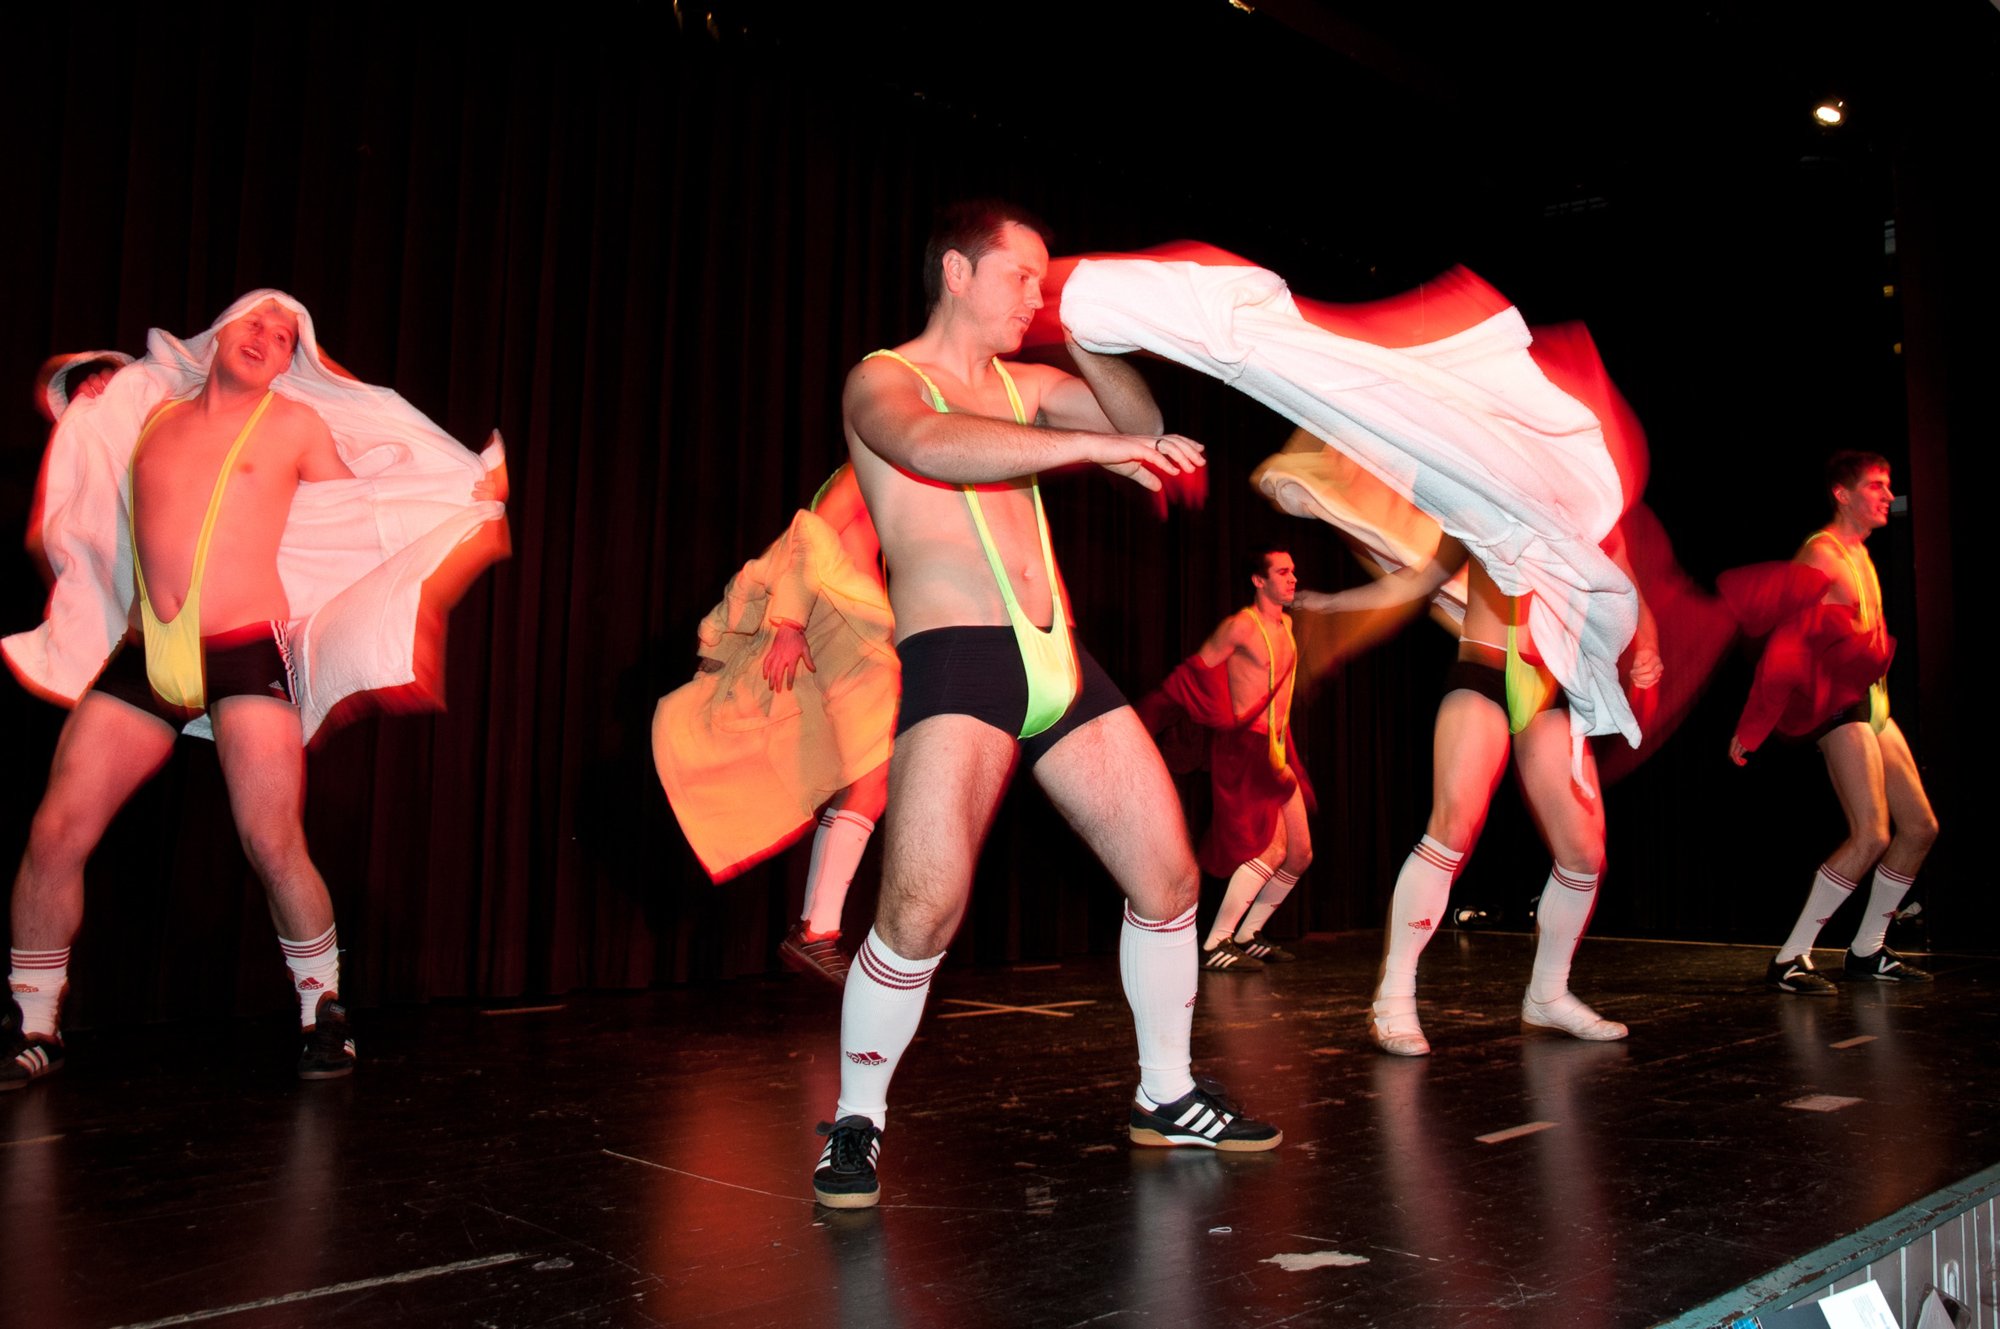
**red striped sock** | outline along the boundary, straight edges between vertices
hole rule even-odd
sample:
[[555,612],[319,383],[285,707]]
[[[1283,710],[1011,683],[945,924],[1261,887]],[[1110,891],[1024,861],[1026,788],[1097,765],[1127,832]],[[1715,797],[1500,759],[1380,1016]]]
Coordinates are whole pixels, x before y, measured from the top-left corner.
[[322,995],[339,991],[339,951],[335,926],[329,926],[322,934],[309,940],[295,941],[280,937],[279,943],[299,1001],[301,1028],[315,1024],[317,1003]]

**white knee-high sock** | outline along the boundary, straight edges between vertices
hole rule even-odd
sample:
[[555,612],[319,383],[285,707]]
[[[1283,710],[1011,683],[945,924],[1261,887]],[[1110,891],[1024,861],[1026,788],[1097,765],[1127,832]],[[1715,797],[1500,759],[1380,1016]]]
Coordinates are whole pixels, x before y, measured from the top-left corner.
[[1898,911],[1904,898],[1914,882],[1914,877],[1901,874],[1878,863],[1873,875],[1865,913],[1850,948],[1853,954],[1865,957],[1873,954],[1885,944],[1887,927]]
[[1193,907],[1173,919],[1158,921],[1141,918],[1126,905],[1119,952],[1122,984],[1133,1014],[1138,1046],[1142,1091],[1154,1105],[1173,1102],[1192,1091],[1190,1037],[1199,976]]
[[895,953],[872,927],[853,961],[844,990],[841,1025],[841,1085],[835,1120],[852,1115],[866,1116],[880,1130],[885,1124],[887,1090],[899,1062],[918,1026],[929,987],[944,954],[913,961]]
[[57,950],[34,951],[12,948],[10,954],[10,988],[22,1015],[22,1033],[54,1038],[59,1031],[60,1005],[66,986],[70,947],[64,947]]
[[280,937],[279,943],[299,1001],[301,1027],[314,1025],[318,1000],[325,993],[337,993],[339,988],[339,953],[335,926],[330,926],[322,934],[309,940],[295,941]]
[[1537,947],[1527,996],[1538,1002],[1550,1002],[1567,992],[1572,957],[1593,912],[1601,874],[1574,873],[1553,864],[1536,912]]
[[802,916],[809,931],[815,934],[838,933],[844,902],[853,877],[876,824],[858,812],[827,810],[820,818],[811,853]]
[[1273,871],[1246,913],[1235,934],[1235,940],[1243,942],[1258,934],[1278,907],[1282,904],[1298,881],[1298,876],[1281,868]]
[[1463,862],[1464,853],[1455,852],[1426,834],[1412,851],[1399,873],[1392,901],[1382,980],[1376,998],[1414,997],[1418,959],[1442,918],[1453,879]]
[[1855,888],[1856,882],[1843,876],[1826,864],[1822,864],[1815,874],[1806,904],[1776,959],[1781,961],[1793,959],[1811,950],[1821,929]]
[[1212,949],[1224,939],[1229,938],[1253,901],[1272,875],[1272,869],[1257,858],[1251,858],[1237,867],[1231,876],[1225,895],[1210,929],[1202,944],[1204,949]]

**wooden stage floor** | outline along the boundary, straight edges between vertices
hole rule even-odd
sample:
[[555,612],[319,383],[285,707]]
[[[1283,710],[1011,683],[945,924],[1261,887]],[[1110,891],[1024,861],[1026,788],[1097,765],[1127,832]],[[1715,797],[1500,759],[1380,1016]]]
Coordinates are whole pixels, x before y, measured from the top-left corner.
[[808,1177],[837,1087],[837,997],[792,977],[568,1002],[512,1012],[452,1006],[361,1013],[362,1067],[353,1080],[305,1086],[289,1078],[290,1039],[277,1022],[159,1027],[76,1037],[61,1075],[0,1099],[0,1323],[45,1326],[872,1326],[1156,1325],[1646,1326],[1665,1321],[2000,1162],[1999,957],[1934,957],[1941,981],[1928,987],[1846,986],[1834,1000],[1766,993],[1763,949],[1591,940],[1578,963],[1577,990],[1634,1030],[1629,1042],[1596,1046],[1520,1031],[1516,1018],[1532,942],[1519,934],[1443,934],[1425,959],[1424,1009],[1435,1056],[1407,1062],[1373,1052],[1361,1024],[1378,938],[1366,933],[1307,939],[1298,963],[1248,977],[1205,976],[1195,1030],[1197,1066],[1287,1133],[1276,1152],[1233,1156],[1132,1148],[1122,1129],[1135,1058],[1113,957],[1009,970],[945,970],[895,1086],[879,1210],[834,1214],[812,1204]]

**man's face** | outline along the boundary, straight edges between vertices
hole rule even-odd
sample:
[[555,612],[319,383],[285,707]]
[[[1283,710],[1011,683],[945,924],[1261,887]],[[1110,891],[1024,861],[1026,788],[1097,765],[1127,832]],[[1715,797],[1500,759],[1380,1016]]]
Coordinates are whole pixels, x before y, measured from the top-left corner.
[[1890,485],[1890,473],[1886,467],[1870,467],[1851,487],[1837,486],[1833,494],[1839,510],[1862,531],[1873,531],[1886,525],[1894,497]]
[[292,313],[274,300],[266,301],[224,326],[217,335],[216,365],[254,387],[265,387],[290,366],[298,337],[298,324]]
[[1263,578],[1252,580],[1261,597],[1281,607],[1292,605],[1297,589],[1296,569],[1289,553],[1274,553],[1266,556],[1266,572]]
[[1019,349],[1036,311],[1042,307],[1041,284],[1048,270],[1048,252],[1037,232],[1010,221],[1003,228],[998,245],[986,252],[970,270],[958,294],[980,328],[988,330],[995,349],[1005,354]]

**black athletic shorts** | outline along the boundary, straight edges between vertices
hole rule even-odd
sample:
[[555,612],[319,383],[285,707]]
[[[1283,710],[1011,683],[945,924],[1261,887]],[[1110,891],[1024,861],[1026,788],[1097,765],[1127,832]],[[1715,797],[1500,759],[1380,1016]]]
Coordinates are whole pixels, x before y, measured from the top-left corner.
[[[211,707],[215,701],[232,696],[268,696],[294,704],[296,691],[288,653],[281,644],[275,623],[256,623],[203,638],[204,658],[204,694]],[[177,729],[202,712],[169,704],[154,691],[147,672],[143,639],[122,644],[91,688],[154,715]]]
[[1853,723],[1871,724],[1873,717],[1870,694],[1864,693],[1861,699],[1848,708],[1823,722],[1806,735],[1804,741],[1816,744],[1834,730]]
[[[1443,693],[1448,694],[1457,690],[1467,690],[1490,700],[1505,712],[1509,712],[1504,670],[1475,660],[1458,659],[1450,666],[1445,677]],[[1544,710],[1567,709],[1566,693],[1558,685]]]
[[[1012,626],[963,626],[929,630],[912,635],[896,646],[902,665],[902,693],[896,729],[898,736],[923,720],[938,714],[964,714],[1015,737],[1020,732],[1028,707],[1028,678]],[[1089,653],[1072,638],[1080,673],[1079,690],[1065,716],[1044,732],[1020,742],[1031,766],[1078,726],[1129,703]]]

